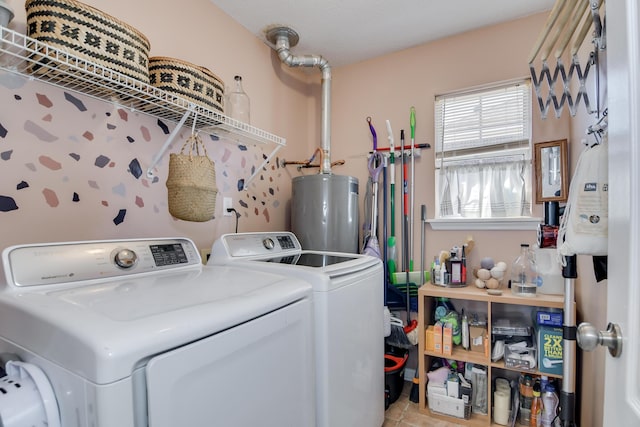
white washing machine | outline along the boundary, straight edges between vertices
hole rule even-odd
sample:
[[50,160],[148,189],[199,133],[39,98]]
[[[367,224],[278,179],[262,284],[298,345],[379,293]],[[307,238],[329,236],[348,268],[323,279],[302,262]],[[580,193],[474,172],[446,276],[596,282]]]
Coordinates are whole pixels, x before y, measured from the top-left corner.
[[224,235],[214,242],[208,265],[229,265],[240,266],[248,271],[270,272],[303,279],[309,282],[313,288],[314,321],[316,358],[317,427],[380,427],[384,421],[384,344],[383,309],[384,285],[382,264],[379,259],[365,255],[303,250],[293,232],[268,232],[263,233],[245,233]]
[[311,286],[300,279],[228,266],[203,266],[197,248],[189,239],[153,239],[59,243],[10,247],[2,252],[6,278],[0,291],[0,353],[8,374],[0,382],[0,425],[5,427],[28,426],[100,427],[253,426],[315,426],[314,365]]

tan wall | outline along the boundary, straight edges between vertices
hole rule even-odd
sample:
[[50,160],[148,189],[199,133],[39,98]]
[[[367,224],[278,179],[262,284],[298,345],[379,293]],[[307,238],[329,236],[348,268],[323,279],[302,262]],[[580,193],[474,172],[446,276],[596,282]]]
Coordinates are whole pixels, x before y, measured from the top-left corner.
[[[367,179],[367,152],[372,148],[370,132],[365,120],[368,115],[372,117],[378,136],[379,145],[388,146],[385,120],[389,119],[394,130],[396,144],[399,145],[399,129],[405,129],[406,145],[410,142],[409,112],[411,105],[416,107],[416,142],[434,145],[434,96],[444,92],[528,76],[527,55],[547,15],[536,16],[448,38],[349,66],[341,67],[334,72],[333,111],[333,158],[348,160],[344,169],[336,168],[336,173],[354,174],[365,184]],[[481,257],[490,256],[509,263],[518,255],[520,242],[536,243],[535,231],[434,231],[427,225],[426,238],[426,258],[428,263],[441,250],[462,244],[467,234],[473,234],[476,245],[469,262],[478,264]],[[414,260],[420,260],[420,204],[426,204],[429,218],[434,218],[434,149],[422,150],[422,157],[415,161]],[[536,107],[533,111],[533,141],[538,142],[567,138],[570,130],[567,115],[558,120],[552,118],[542,121]],[[534,215],[542,216],[542,205],[534,205]],[[396,235],[400,234],[400,219],[397,213]]]

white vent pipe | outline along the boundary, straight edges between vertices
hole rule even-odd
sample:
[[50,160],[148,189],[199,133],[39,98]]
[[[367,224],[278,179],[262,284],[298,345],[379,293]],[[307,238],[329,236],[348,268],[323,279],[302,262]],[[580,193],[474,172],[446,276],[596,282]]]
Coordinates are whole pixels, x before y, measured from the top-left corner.
[[316,67],[320,69],[322,73],[321,127],[321,147],[323,154],[320,166],[320,173],[331,173],[331,164],[330,147],[331,143],[330,131],[331,123],[330,114],[331,92],[331,68],[327,60],[319,55],[301,55],[297,56],[291,53],[290,48],[295,46],[299,40],[298,34],[290,28],[286,27],[274,27],[266,30],[265,34],[267,39],[278,54],[281,61],[290,67]]

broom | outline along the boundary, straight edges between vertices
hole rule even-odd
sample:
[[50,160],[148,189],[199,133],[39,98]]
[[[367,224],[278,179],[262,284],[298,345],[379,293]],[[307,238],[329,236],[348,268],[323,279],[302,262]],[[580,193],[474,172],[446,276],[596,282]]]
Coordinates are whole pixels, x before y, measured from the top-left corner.
[[414,377],[412,381],[412,386],[410,392],[409,398],[411,402],[418,403],[419,403],[419,378],[418,369],[416,369]]
[[397,317],[391,316],[390,321],[391,326],[391,330],[390,334],[386,339],[387,344],[391,346],[400,348],[405,349],[411,349],[415,345],[409,340],[405,331],[403,321]]

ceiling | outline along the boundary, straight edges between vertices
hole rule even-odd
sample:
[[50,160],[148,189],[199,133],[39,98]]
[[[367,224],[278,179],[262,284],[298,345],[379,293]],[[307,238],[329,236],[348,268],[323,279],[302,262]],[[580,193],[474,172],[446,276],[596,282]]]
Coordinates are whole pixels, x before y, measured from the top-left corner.
[[313,54],[325,57],[333,67],[346,65],[426,43],[434,40],[537,13],[550,10],[556,0],[337,0],[210,0],[217,6],[259,38],[265,40],[264,31],[268,26],[280,25],[290,27],[298,33],[300,41],[291,51],[297,55]]

